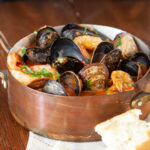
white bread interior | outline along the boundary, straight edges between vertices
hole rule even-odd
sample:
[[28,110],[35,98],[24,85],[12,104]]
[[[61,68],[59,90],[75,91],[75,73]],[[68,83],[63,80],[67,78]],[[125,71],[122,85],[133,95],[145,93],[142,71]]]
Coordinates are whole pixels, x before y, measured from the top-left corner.
[[[141,110],[137,109],[132,109],[120,115],[114,117],[109,120],[108,120],[97,125],[96,124],[95,130],[98,134],[102,136],[102,140],[107,147],[107,150],[136,150],[137,146],[140,145],[146,141],[148,141],[150,137],[148,136],[148,132],[150,132],[150,123],[147,122],[139,119],[139,117],[142,113],[141,114]],[[149,149],[147,150],[150,150],[150,146]]]

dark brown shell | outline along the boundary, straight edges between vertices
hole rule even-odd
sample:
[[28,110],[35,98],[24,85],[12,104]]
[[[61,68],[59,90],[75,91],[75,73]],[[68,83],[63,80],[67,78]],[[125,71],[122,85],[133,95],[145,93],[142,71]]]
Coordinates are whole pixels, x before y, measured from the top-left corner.
[[[91,64],[86,66],[81,70],[80,69],[79,76],[80,76],[82,80],[84,85],[84,89],[96,90],[100,90],[105,89],[105,85],[107,80],[108,80],[109,74],[109,72],[107,68],[104,64],[96,63],[95,64]],[[88,84],[90,84],[90,88],[89,86]]]

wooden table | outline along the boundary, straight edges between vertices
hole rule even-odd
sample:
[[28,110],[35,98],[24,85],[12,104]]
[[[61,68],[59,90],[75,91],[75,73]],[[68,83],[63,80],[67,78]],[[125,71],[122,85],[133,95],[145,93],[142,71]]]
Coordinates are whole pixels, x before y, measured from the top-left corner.
[[[12,46],[21,38],[37,29],[45,24],[53,26],[58,25],[70,23],[83,23],[98,24],[112,26],[125,30],[141,38],[150,46],[150,1],[146,0],[100,0],[73,0],[52,0],[46,1],[42,0],[40,1],[24,1],[0,2],[0,29],[5,35]],[[0,83],[0,150],[25,150],[28,138],[28,131],[23,128],[15,122],[10,113],[7,102],[7,91],[3,89],[2,85]],[[0,47],[0,69],[6,69],[6,55],[4,51]]]

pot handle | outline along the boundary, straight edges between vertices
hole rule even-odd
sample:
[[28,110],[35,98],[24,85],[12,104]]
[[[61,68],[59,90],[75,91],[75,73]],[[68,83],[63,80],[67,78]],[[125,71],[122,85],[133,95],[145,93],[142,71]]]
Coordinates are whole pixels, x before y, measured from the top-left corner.
[[11,47],[8,42],[6,38],[2,32],[0,30],[0,43],[6,53],[9,53],[9,51],[11,48]]
[[0,74],[1,82],[4,88],[6,89],[8,85],[8,84],[7,80],[8,82],[7,75],[7,70],[0,70]]
[[133,96],[130,102],[131,103],[131,107],[133,108],[137,108],[142,106],[146,103],[150,101],[150,68],[145,75],[144,74],[143,78],[138,81],[135,87],[136,88],[138,92]]

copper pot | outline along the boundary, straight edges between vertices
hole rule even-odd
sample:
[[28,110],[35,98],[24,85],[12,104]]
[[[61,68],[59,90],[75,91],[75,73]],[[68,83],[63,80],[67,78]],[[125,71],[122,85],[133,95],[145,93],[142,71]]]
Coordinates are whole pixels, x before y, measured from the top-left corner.
[[[71,141],[90,141],[99,140],[100,138],[94,131],[94,126],[97,124],[134,107],[137,107],[141,109],[143,113],[142,119],[145,118],[150,111],[149,93],[150,89],[150,69],[144,77],[137,82],[133,91],[118,93],[114,95],[87,96],[59,96],[48,94],[38,91],[32,89],[19,83],[11,74],[8,69],[7,73],[8,79],[8,101],[10,110],[12,115],[16,120],[20,124],[24,127],[32,131],[41,135],[56,139]],[[18,42],[10,49],[9,53],[13,52],[17,50],[22,47],[28,46],[34,42],[34,37],[32,33],[26,37],[22,39]],[[93,25],[91,26],[113,39],[115,35],[123,31],[118,29],[104,26],[97,26]],[[136,37],[135,36],[136,41],[141,48],[145,52],[149,55],[150,51],[146,44]],[[9,45],[4,37],[5,36],[1,36],[1,40],[6,51],[9,49]],[[6,87],[6,73],[3,71],[1,71],[0,75],[3,79],[3,82]],[[62,28],[62,25],[55,28],[59,33]]]

